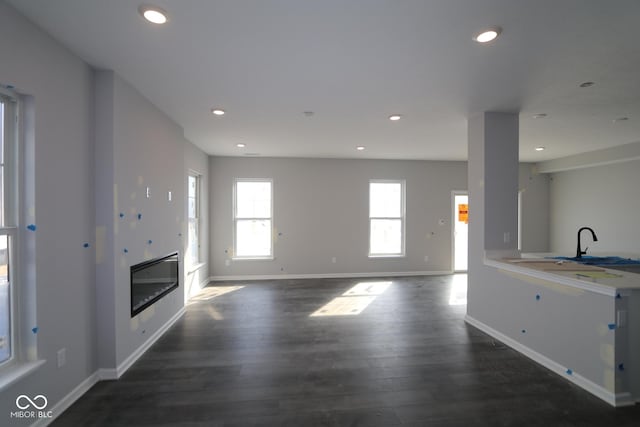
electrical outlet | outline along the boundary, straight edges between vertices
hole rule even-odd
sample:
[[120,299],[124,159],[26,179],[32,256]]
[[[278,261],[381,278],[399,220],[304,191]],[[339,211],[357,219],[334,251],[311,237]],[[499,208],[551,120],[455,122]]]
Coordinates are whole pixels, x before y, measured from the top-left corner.
[[63,367],[66,363],[66,348],[61,348],[63,349],[58,350],[57,355],[57,364],[58,368],[59,368]]

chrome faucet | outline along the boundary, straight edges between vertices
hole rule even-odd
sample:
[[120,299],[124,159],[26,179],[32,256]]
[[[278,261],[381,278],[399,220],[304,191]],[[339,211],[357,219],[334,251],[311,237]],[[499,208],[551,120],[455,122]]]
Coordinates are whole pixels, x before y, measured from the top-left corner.
[[594,231],[594,230],[589,227],[582,227],[578,230],[577,237],[577,249],[576,258],[581,258],[582,256],[583,255],[587,253],[588,247],[583,251],[582,252],[581,245],[581,232],[584,230],[588,230],[591,232],[592,236],[594,242],[598,241],[597,237]]

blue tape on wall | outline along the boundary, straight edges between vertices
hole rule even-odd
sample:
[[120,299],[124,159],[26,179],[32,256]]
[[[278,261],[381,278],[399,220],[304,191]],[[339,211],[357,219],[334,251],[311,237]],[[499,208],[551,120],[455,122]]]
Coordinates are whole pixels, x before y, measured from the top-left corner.
[[89,248],[90,246],[90,244],[88,243],[84,243],[83,246],[85,248]]
[[120,218],[124,218],[125,214],[124,216],[124,213],[121,212],[119,215]]
[[137,219],[140,220],[142,219],[142,214],[140,213],[137,214]]
[[609,330],[615,330],[616,328],[616,324],[614,323],[612,323],[608,325]]
[[621,294],[619,293],[616,294],[616,299],[621,299]]
[[625,370],[624,364],[622,363],[621,362],[618,366],[618,370],[623,371]]
[[37,228],[35,224],[28,224],[26,228],[31,231],[36,231]]
[[535,298],[537,302],[538,301],[542,298],[541,297],[538,293]]
[[126,248],[124,248],[123,251],[124,253],[128,253],[128,249]]
[[152,240],[148,240],[147,244],[148,243],[150,245],[153,243]]
[[523,334],[527,332],[525,331],[527,330],[523,329],[521,331]]
[[34,334],[38,334],[37,333],[39,329],[37,326],[33,328],[32,327],[32,331]]
[[570,369],[567,369],[566,372],[568,375],[572,375],[573,373],[574,372]]

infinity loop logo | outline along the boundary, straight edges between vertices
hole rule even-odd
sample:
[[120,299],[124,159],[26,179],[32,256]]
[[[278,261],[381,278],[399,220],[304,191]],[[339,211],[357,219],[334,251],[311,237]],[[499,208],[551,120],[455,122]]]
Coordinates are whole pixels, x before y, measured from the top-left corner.
[[24,410],[32,406],[39,410],[45,409],[48,403],[46,396],[41,395],[37,395],[32,399],[24,394],[20,395],[16,398],[16,405],[19,409]]

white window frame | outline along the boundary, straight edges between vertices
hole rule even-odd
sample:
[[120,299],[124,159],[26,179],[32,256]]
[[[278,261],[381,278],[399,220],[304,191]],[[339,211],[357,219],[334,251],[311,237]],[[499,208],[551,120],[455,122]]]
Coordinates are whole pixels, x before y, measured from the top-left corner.
[[36,331],[32,331],[32,326],[37,324],[35,317],[35,291],[31,282],[27,283],[23,282],[21,272],[23,267],[20,256],[22,250],[21,243],[26,232],[20,225],[21,211],[24,195],[21,187],[24,176],[23,171],[24,138],[22,133],[23,121],[22,113],[23,103],[21,96],[8,89],[0,87],[0,94],[5,104],[10,106],[10,113],[11,119],[5,121],[6,130],[10,128],[9,139],[11,143],[5,145],[5,154],[4,159],[6,171],[5,177],[10,176],[11,185],[5,185],[4,200],[11,207],[6,210],[5,225],[0,227],[0,234],[10,236],[8,248],[9,253],[10,291],[10,332],[11,354],[9,358],[0,364],[0,393],[47,362],[38,358]]
[[[193,259],[189,257],[190,265],[187,267],[191,270],[199,268],[203,264],[202,260],[201,241],[201,185],[202,175],[194,171],[189,171],[187,182],[187,215],[188,229],[187,231],[188,243],[192,242],[189,233],[189,226],[192,220],[195,220],[197,232],[197,258]],[[195,193],[195,217],[191,218],[189,215],[189,210],[188,206],[189,200],[189,178],[195,178],[196,186]],[[190,247],[187,247],[187,254],[191,255]]]
[[[406,242],[406,180],[402,179],[370,179],[368,186],[368,213],[369,241],[368,258],[401,258],[406,256],[406,252],[405,248]],[[375,217],[371,216],[371,183],[392,183],[401,185],[401,217]],[[401,253],[371,253],[371,226],[372,220],[382,220],[380,219],[399,220],[401,221]]]
[[[274,184],[272,179],[268,178],[235,178],[233,186],[233,199],[232,208],[233,230],[233,260],[274,260],[274,247],[273,243],[274,229]],[[237,218],[237,185],[241,182],[266,182],[270,183],[271,194],[270,201],[270,217],[241,218]],[[270,232],[270,240],[269,255],[264,256],[256,255],[237,256],[237,225],[239,220],[245,221],[248,220],[269,220],[271,225],[269,232]]]

